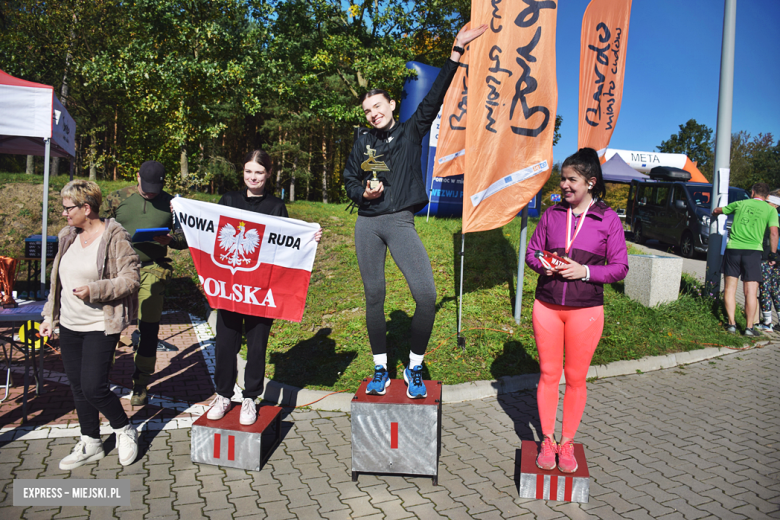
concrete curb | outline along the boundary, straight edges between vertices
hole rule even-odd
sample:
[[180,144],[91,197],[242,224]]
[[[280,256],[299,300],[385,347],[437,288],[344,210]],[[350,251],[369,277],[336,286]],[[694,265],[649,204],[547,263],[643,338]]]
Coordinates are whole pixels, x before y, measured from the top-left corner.
[[[636,360],[618,361],[603,365],[590,366],[587,376],[588,380],[650,372],[698,362],[735,353],[739,351],[721,347],[709,347],[701,349],[658,356],[648,356]],[[345,392],[337,393],[326,391],[302,389],[265,378],[265,390],[262,397],[265,401],[288,407],[293,407],[309,405],[313,409],[323,411],[335,411],[350,412],[353,393]],[[497,380],[468,382],[454,385],[443,385],[442,401],[446,403],[455,403],[482,399],[522,391],[536,390],[540,375],[536,373],[502,377]],[[238,356],[238,385],[243,387],[245,360]],[[771,344],[771,339],[756,343],[756,347]],[[560,384],[565,384],[565,376],[562,375]],[[209,322],[216,318],[213,312]]]
[[[685,365],[740,352],[725,348],[711,347],[703,349],[659,356],[650,356],[635,360],[613,362],[606,365],[591,366],[588,372],[588,379],[632,375]],[[535,390],[539,380],[539,374],[526,374],[514,376],[507,376],[491,381],[478,381],[452,385],[443,385],[442,401],[446,403],[453,403],[476,400],[521,391]],[[266,388],[263,399],[285,406],[299,406],[311,403],[311,408],[316,410],[350,412],[353,393],[340,393],[336,394],[326,391],[300,389],[266,379]],[[769,345],[770,340],[758,342],[755,346]],[[562,376],[560,384],[565,384],[565,377]]]

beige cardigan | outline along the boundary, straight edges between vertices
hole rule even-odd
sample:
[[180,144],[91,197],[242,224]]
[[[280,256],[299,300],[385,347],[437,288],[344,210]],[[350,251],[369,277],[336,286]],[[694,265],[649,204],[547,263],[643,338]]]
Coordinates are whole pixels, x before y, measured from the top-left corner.
[[[132,246],[128,232],[114,219],[107,219],[105,229],[100,239],[100,247],[97,258],[98,281],[88,283],[90,303],[102,303],[106,335],[120,333],[136,318],[138,303],[138,292],[140,285],[140,261]],[[59,249],[52,266],[51,283],[51,290],[43,312],[44,319],[55,327],[60,317],[60,299],[61,285],[58,272],[60,260],[67,250],[77,239],[77,229],[68,225],[59,234]]]

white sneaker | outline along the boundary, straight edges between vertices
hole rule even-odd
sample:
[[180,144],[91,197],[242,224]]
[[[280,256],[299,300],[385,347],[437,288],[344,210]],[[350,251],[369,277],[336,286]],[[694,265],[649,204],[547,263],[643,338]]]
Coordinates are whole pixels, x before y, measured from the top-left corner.
[[208,411],[207,416],[207,420],[218,420],[223,418],[226,413],[230,410],[231,406],[231,399],[221,396],[217,394],[212,403]]
[[80,440],[76,444],[71,453],[62,459],[59,464],[59,469],[69,471],[90,462],[97,461],[104,458],[105,454],[101,440],[82,435]]
[[240,421],[239,421],[241,425],[251,425],[255,423],[258,417],[257,412],[256,405],[254,399],[250,398],[244,398],[242,404],[240,415]]
[[130,423],[126,426],[119,429],[115,429],[117,448],[120,464],[124,466],[130,465],[136,460],[138,453],[138,431]]

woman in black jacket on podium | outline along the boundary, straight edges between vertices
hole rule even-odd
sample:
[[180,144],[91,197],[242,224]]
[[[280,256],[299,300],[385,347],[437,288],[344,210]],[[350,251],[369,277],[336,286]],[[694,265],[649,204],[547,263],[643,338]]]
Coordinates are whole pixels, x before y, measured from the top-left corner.
[[384,310],[385,288],[384,265],[388,248],[405,277],[416,303],[416,307],[411,326],[411,348],[409,365],[404,371],[404,379],[408,385],[407,394],[409,398],[423,398],[428,395],[422,379],[422,364],[435,319],[436,288],[428,255],[414,227],[414,214],[428,203],[421,167],[422,140],[436,118],[466,45],[485,32],[487,24],[471,30],[468,24],[458,32],[449,60],[445,63],[430,90],[410,119],[398,124],[392,116],[397,104],[386,91],[379,89],[369,90],[361,99],[364,113],[372,128],[363,130],[356,140],[344,172],[347,194],[358,207],[358,217],[355,229],[355,247],[366,299],[366,323],[374,360],[374,377],[367,387],[367,394],[384,395],[390,382],[387,372],[386,327]]

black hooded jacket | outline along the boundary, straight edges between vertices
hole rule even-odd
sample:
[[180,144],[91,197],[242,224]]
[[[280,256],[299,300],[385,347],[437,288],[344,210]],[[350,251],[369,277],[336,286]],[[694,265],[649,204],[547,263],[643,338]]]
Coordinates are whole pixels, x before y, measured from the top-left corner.
[[[405,123],[397,123],[389,130],[361,129],[346,164],[344,178],[347,195],[358,206],[358,214],[362,216],[374,216],[393,213],[406,209],[412,209],[415,213],[424,207],[428,202],[421,166],[422,139],[430,129],[437,116],[449,86],[458,68],[458,63],[448,59],[441,69],[430,90],[411,117]],[[368,159],[367,146],[376,151],[375,156],[378,161],[385,162],[390,171],[378,172],[377,177],[384,183],[384,192],[379,198],[371,200],[363,200],[366,180],[373,177],[373,173],[362,169],[361,164]]]

